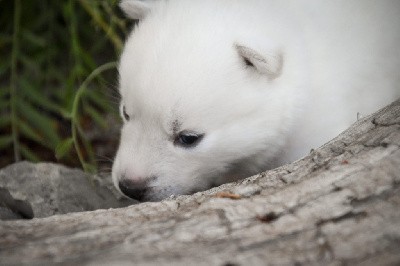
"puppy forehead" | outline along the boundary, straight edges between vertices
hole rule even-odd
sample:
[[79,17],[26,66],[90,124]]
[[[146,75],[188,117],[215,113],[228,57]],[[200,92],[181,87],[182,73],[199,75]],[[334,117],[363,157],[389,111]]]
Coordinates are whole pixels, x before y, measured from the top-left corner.
[[129,111],[127,111],[132,117],[132,123],[137,124],[136,129],[162,131],[170,135],[175,134],[181,130],[182,124],[183,119],[178,110],[169,104],[165,103],[161,104],[160,102],[155,99],[144,101],[140,98],[136,98],[128,93],[121,101],[121,107],[122,105]]

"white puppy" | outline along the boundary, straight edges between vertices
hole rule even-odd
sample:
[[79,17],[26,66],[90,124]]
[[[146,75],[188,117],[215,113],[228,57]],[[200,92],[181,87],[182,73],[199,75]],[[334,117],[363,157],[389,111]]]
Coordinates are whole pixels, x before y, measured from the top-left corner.
[[400,96],[400,48],[400,1],[350,0],[325,1],[315,0],[155,0],[151,1],[123,0],[120,6],[130,18],[141,20],[128,39],[121,57],[119,70],[120,75],[121,113],[124,123],[121,134],[121,143],[114,162],[112,176],[116,187],[129,197],[143,201],[160,200],[173,194],[186,194],[249,176],[299,158],[339,133],[356,120],[357,113],[368,114]]

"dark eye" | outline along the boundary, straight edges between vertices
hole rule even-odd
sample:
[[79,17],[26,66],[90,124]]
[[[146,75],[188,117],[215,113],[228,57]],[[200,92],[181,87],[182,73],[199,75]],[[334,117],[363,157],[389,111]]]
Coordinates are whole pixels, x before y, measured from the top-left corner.
[[195,146],[200,142],[204,135],[205,134],[200,134],[193,132],[183,131],[179,133],[175,139],[174,144],[177,145],[187,148],[190,148]]
[[123,106],[122,110],[123,116],[126,121],[129,121],[130,117],[126,112],[125,106]]
[[250,67],[254,67],[254,64],[248,59],[246,58],[242,59],[244,60],[245,65]]

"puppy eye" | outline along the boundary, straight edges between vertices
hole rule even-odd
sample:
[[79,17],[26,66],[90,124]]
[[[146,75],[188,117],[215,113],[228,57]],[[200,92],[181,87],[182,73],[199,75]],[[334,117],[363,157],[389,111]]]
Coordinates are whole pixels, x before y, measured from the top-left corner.
[[185,131],[181,131],[176,137],[174,141],[174,144],[177,145],[187,148],[191,148],[196,146],[202,139],[204,136],[204,134],[200,134],[193,132]]
[[127,113],[126,110],[125,106],[123,106],[122,110],[123,118],[127,121],[129,121],[130,117]]

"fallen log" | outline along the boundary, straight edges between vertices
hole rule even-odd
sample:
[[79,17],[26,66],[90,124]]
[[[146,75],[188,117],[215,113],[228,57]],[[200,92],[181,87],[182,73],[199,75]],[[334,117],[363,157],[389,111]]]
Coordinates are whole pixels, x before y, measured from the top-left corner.
[[198,265],[313,265],[317,264],[332,265],[350,264],[355,265],[400,265],[400,99],[396,102],[372,115],[356,122],[352,127],[327,144],[310,152],[308,156],[296,162],[260,174],[235,183],[228,184],[189,196],[172,197],[162,202],[138,204],[123,208],[73,213],[29,220],[0,221],[0,265],[24,264],[35,265],[61,264],[68,265],[79,263],[85,265],[148,265],[153,264]]

